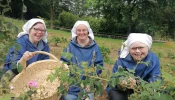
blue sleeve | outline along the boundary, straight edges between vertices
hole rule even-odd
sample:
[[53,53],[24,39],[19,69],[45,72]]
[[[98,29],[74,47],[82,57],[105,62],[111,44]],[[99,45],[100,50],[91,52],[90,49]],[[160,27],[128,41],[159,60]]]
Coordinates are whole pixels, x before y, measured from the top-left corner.
[[[4,65],[4,67],[3,67],[5,71],[10,70],[11,70],[15,73],[17,73],[17,70],[12,68],[14,64],[16,64],[18,60],[20,60],[26,50],[30,51],[31,52],[36,51],[36,49],[31,48],[27,47],[27,45],[26,41],[22,40],[24,39],[19,39],[19,37],[16,43],[19,47],[20,45],[20,49],[18,50],[17,51],[16,46],[11,47],[7,55],[6,54],[6,59]],[[39,55],[36,59],[31,58],[31,59],[27,61],[27,65],[28,65],[33,62],[37,60],[40,60],[49,59],[49,56],[48,55],[40,54]],[[45,46],[43,50],[41,51],[50,52],[50,49],[48,45],[49,44],[45,44]]]
[[118,70],[118,66],[124,67],[122,65],[121,59],[122,61],[122,59],[118,57],[118,61],[117,59],[113,67],[112,72],[113,73],[117,72]]
[[[17,41],[16,41],[14,46],[10,48],[7,55],[6,54],[6,59],[4,65],[4,67],[3,67],[5,71],[10,70],[11,70],[15,73],[17,73],[17,70],[15,69],[13,69],[13,65],[15,65],[16,64],[19,59],[20,61],[20,59],[22,56],[25,50],[24,50],[26,46],[25,44],[25,40],[24,42],[23,40],[18,38]],[[20,49],[18,52],[17,48],[21,48]]]
[[11,61],[12,63],[11,59],[12,61],[14,57],[14,47],[11,47],[7,55],[6,54],[6,59],[5,60],[3,69],[6,70],[4,71],[11,70],[12,69],[12,65]]
[[[122,58],[118,57],[118,61],[117,59],[113,67],[112,72],[113,73],[117,72],[118,68],[119,65],[123,67],[122,64]],[[120,51],[118,51],[118,55],[120,55]]]
[[[48,45],[49,44],[46,44],[44,50],[43,51],[50,53],[50,49]],[[43,56],[42,60],[49,59],[51,58],[47,55],[43,55]]]
[[6,59],[5,60],[3,69],[6,71],[8,70],[12,70],[13,65],[17,63],[18,60],[22,57],[21,53],[15,50],[15,47],[11,47],[7,55],[6,54]]
[[159,79],[161,79],[160,75],[161,75],[160,67],[160,63],[157,57],[157,60],[154,65],[154,67],[150,74],[149,73],[149,77],[148,82],[154,82]]
[[[98,65],[102,67],[103,67],[103,59],[102,55],[100,51],[100,49],[97,45],[96,59],[94,63],[94,66],[98,66]],[[97,72],[96,72],[98,75],[101,74],[102,70],[97,70]]]

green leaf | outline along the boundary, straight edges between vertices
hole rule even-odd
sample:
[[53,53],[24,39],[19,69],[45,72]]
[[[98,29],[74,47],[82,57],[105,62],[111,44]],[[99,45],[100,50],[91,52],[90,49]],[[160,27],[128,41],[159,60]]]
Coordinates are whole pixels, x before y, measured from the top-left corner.
[[7,29],[12,29],[13,26],[12,23],[8,22],[4,22],[5,25],[6,23]]
[[124,68],[122,66],[118,66],[118,71],[119,73],[124,71]]
[[12,69],[17,69],[17,64],[13,64]]
[[5,37],[4,33],[1,31],[0,32],[0,37],[1,41],[0,39],[1,42]]
[[0,96],[0,100],[11,100],[11,97],[15,97],[15,95],[13,94],[5,94]]
[[52,82],[56,79],[55,78],[53,74],[49,74],[47,78],[48,81],[49,79],[51,83]]
[[149,92],[147,91],[142,91],[140,95],[142,97],[149,95]]
[[134,74],[136,72],[133,70],[131,70],[127,68],[127,71],[130,73]]
[[97,70],[104,70],[104,68],[102,66],[98,65],[96,67]]
[[117,83],[118,85],[119,79],[120,78],[113,78],[113,80],[112,78],[110,82],[112,87],[115,87],[116,85]]
[[2,25],[2,20],[0,18],[0,28]]
[[82,63],[81,61],[81,66],[84,68],[88,68],[88,62],[83,61]]
[[[142,62],[138,62],[138,64],[145,64],[147,67],[150,63],[150,61],[145,62],[141,61]],[[136,65],[136,67],[137,67],[137,66]]]
[[28,90],[30,91],[27,91],[27,95],[30,96],[34,93],[32,90]]
[[18,62],[17,71],[20,73],[23,69],[23,68],[21,64],[19,63]]
[[64,85],[63,86],[62,82],[58,88],[58,94],[62,93],[60,94],[66,94],[67,92],[67,91]]
[[69,78],[68,72],[63,72],[65,73],[61,73],[60,78],[60,80],[64,81],[62,82],[67,82]]
[[77,81],[74,77],[70,77],[68,83],[70,85],[74,85],[78,82]]
[[7,12],[12,9],[10,8],[4,8],[3,11],[3,13]]
[[70,53],[68,52],[67,52],[62,52],[61,55],[69,60],[74,56]]

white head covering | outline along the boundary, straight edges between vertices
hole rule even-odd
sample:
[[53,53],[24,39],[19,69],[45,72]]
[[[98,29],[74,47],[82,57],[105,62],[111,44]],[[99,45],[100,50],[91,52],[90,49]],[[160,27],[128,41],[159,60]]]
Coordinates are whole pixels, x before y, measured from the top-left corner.
[[150,50],[152,43],[152,37],[150,35],[141,33],[130,33],[127,39],[121,47],[121,51],[120,58],[125,58],[129,53],[129,48],[131,45],[133,43],[139,41],[137,42],[141,42],[147,45]]
[[94,35],[92,29],[90,27],[89,23],[86,21],[77,21],[74,25],[71,31],[72,35],[72,39],[77,36],[76,31],[77,26],[81,24],[85,25],[87,27],[89,34],[90,37],[92,37],[90,38],[94,40]]
[[[35,23],[40,22],[43,24],[45,29],[46,29],[46,26],[43,20],[38,18],[35,18],[31,19],[25,23],[22,29],[24,30],[17,35],[18,38],[26,34],[29,34],[29,31]],[[42,40],[47,43],[47,36],[48,34],[46,30],[44,37],[43,36]]]

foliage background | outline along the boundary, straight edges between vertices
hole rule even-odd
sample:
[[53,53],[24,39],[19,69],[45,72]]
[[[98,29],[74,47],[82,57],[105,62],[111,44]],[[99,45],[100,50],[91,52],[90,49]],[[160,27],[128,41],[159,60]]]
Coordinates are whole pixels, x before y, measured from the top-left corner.
[[[104,34],[106,38],[109,34],[113,37],[117,35],[126,36],[132,32],[138,32],[147,33],[151,35],[156,39],[161,40],[169,40],[175,38],[175,0],[37,0],[1,0],[2,4],[6,4],[7,1],[11,1],[9,4],[12,10],[7,12],[5,15],[16,19],[23,19],[27,20],[39,16],[49,21],[48,27],[53,28],[66,28],[70,29],[72,27],[76,20],[88,20],[94,31],[98,34]],[[2,12],[3,7],[0,7],[0,11]]]
[[[175,45],[173,41],[174,37],[174,9],[174,0],[158,0],[160,1],[152,0],[118,0],[114,1],[110,0],[106,1],[100,0],[102,1],[96,0],[93,1],[89,0],[84,1],[78,0],[75,4],[74,0],[69,1],[63,0],[64,2],[57,0],[39,0],[36,2],[33,0],[28,0],[17,2],[20,0],[14,0],[9,3],[12,8],[10,11],[9,5],[1,6],[1,15],[2,14],[0,23],[1,27],[0,35],[1,37],[0,47],[1,53],[1,60],[0,65],[3,65],[3,59],[7,53],[8,49],[12,44],[15,39],[17,34],[21,29],[26,20],[16,20],[12,18],[28,19],[39,16],[39,17],[44,19],[48,27],[50,26],[50,29],[48,29],[49,35],[49,45],[51,48],[51,52],[59,58],[64,47],[66,46],[70,39],[70,29],[73,25],[75,21],[79,19],[84,20],[88,20],[96,34],[102,34],[106,37],[110,34],[115,35],[126,35],[131,32],[145,32],[153,36],[154,40],[158,39],[161,40],[165,40],[162,42],[158,41],[154,41],[151,51],[155,52],[159,58],[161,63],[161,69],[164,80],[163,84],[164,88],[172,97],[175,93],[174,89],[175,81],[174,75],[175,69],[175,65],[174,61],[175,57]],[[120,39],[102,38],[104,37],[95,37],[96,42],[98,43],[101,49],[103,56],[105,60],[105,67],[111,70],[118,56],[117,53],[120,48],[121,44],[124,40]],[[26,13],[24,10],[24,6],[21,8],[21,12],[16,10],[12,5],[12,2],[17,5],[25,5],[28,9]],[[3,17],[4,11],[8,11],[5,15],[13,18]],[[6,4],[8,0],[3,0],[2,3]],[[105,99],[105,90],[102,98]],[[70,9],[68,3],[69,5],[74,5]],[[53,28],[60,29],[55,31]],[[72,10],[75,6],[76,10]],[[70,15],[72,19],[70,22]],[[45,13],[42,12],[44,9]],[[20,30],[18,31],[17,26]],[[7,8],[4,10],[2,8]],[[40,9],[40,12],[37,10]]]
[[[160,42],[154,41],[152,46],[151,51],[155,52],[158,57],[159,57],[161,65],[161,70],[166,80],[165,82],[166,82],[165,88],[170,89],[172,89],[172,94],[174,94],[173,90],[174,86],[174,79],[175,65],[174,61],[175,57],[175,53],[174,48],[175,50],[175,46],[174,42]],[[105,60],[104,67],[110,70],[111,70],[118,56],[117,53],[120,48],[121,44],[125,41],[121,39],[115,39],[100,37],[95,37],[95,41],[97,42],[101,49],[101,51]],[[51,53],[55,55],[56,57],[60,58],[62,52],[65,46],[67,46],[68,43],[71,37],[71,36],[70,32],[63,31],[59,30],[48,29],[48,33],[49,33],[48,37],[49,45],[51,49]],[[22,20],[18,20],[14,19],[5,17],[5,21],[10,22],[14,25],[18,27],[20,27],[26,22]],[[98,98],[100,100],[106,100],[106,93],[105,90],[102,97],[95,97]],[[19,31],[21,31],[21,28],[19,28]],[[3,51],[6,53],[7,53],[7,51]],[[14,36],[16,35],[18,34],[14,34]],[[3,64],[2,62],[1,64]],[[163,98],[162,100],[164,100]]]

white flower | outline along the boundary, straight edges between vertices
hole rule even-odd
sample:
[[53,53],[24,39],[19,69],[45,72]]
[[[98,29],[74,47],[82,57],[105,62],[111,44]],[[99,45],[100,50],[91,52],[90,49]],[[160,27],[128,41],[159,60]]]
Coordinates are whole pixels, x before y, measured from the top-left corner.
[[10,86],[10,90],[13,90],[15,88],[12,86]]
[[68,70],[69,68],[70,67],[66,64],[64,64],[64,68]]

